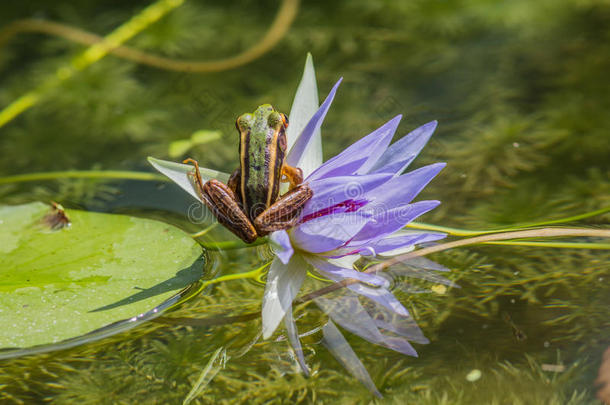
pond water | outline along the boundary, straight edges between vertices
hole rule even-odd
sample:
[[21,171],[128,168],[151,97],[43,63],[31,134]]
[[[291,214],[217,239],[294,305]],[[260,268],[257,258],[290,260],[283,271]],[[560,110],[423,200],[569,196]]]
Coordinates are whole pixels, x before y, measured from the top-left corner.
[[[88,1],[56,2],[34,1],[0,5],[0,110],[31,91],[24,110],[0,111],[0,176],[69,170],[115,170],[152,172],[146,156],[178,161],[190,155],[204,166],[230,172],[238,165],[235,117],[267,102],[288,113],[308,51],[313,54],[321,100],[340,76],[345,78],[321,130],[326,159],[395,116],[403,113],[398,136],[436,118],[440,127],[412,167],[443,161],[448,165],[417,198],[438,199],[443,204],[417,221],[448,227],[484,230],[569,217],[610,206],[610,5],[604,0],[491,1],[309,1],[165,2],[174,8],[126,42],[129,47],[172,59],[215,61],[268,45],[272,48],[239,64],[193,73],[191,64],[179,71],[145,65],[130,53],[89,60],[66,73],[65,67],[83,51],[87,36],[73,27],[104,36],[143,10],[151,2]],[[415,346],[420,357],[408,357],[344,333],[384,398],[377,399],[344,369],[322,345],[319,329],[325,318],[312,304],[299,307],[295,313],[312,377],[303,377],[281,329],[269,340],[259,339],[260,317],[238,318],[259,311],[265,285],[247,279],[215,284],[158,320],[103,340],[67,350],[0,361],[0,403],[182,403],[214,355],[218,372],[192,403],[596,404],[596,379],[603,352],[610,344],[610,255],[607,250],[521,246],[478,245],[433,254],[429,258],[451,269],[447,277],[462,287],[438,290],[422,283],[394,290],[431,343]],[[0,183],[1,204],[58,201],[66,207],[158,219],[193,233],[210,226],[212,222],[195,223],[186,215],[194,200],[175,185],[156,181],[63,178],[60,174],[53,180]],[[204,278],[253,270],[272,259],[267,245],[236,249],[204,250]],[[237,240],[218,225],[198,240],[205,244]],[[606,212],[570,224],[607,229],[610,215]],[[65,24],[54,30],[32,22],[13,23],[28,17]],[[307,279],[305,293],[324,284]],[[275,29],[270,42],[263,38],[269,28]]]

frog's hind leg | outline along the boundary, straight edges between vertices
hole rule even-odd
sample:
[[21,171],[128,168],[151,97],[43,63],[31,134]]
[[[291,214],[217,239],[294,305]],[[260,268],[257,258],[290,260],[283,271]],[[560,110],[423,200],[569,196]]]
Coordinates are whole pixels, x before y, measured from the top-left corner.
[[287,165],[282,166],[281,174],[287,179],[282,181],[286,182],[287,180],[290,184],[290,188],[291,190],[303,182],[303,173],[300,168],[294,167]]
[[285,194],[273,204],[255,218],[254,225],[260,237],[270,232],[288,229],[296,225],[298,222],[301,211],[306,202],[313,196],[313,192],[307,184],[302,184]]
[[258,235],[256,230],[253,225],[240,206],[233,192],[228,186],[217,180],[212,179],[204,184],[202,192],[206,197],[203,201],[211,201],[207,205],[219,222],[247,243],[252,243],[257,239]]
[[214,215],[218,221],[245,242],[250,243],[254,242],[258,236],[256,230],[237,202],[234,191],[226,185],[216,179],[212,179],[203,184],[197,162],[192,159],[186,159],[183,163],[193,163],[195,167],[195,172],[190,175],[195,177],[195,181],[200,198]]

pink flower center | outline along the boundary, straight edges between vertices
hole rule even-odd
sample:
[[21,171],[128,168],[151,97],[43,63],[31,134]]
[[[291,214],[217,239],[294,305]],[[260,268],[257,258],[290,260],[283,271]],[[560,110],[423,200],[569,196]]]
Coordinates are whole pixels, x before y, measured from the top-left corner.
[[346,200],[344,201],[322,209],[318,211],[311,213],[301,218],[300,223],[304,223],[316,218],[332,214],[345,212],[347,213],[356,211],[360,208],[370,202],[366,200]]

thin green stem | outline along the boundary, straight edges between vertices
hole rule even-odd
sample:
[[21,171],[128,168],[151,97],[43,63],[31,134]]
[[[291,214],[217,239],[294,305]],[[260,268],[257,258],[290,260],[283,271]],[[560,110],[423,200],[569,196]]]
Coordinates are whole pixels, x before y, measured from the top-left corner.
[[230,274],[218,277],[214,279],[203,281],[194,294],[198,294],[210,285],[226,281],[246,279],[252,279],[256,281],[261,281],[262,276],[265,272],[265,269],[272,263],[269,262],[251,271],[242,273]]
[[32,173],[0,177],[0,184],[7,184],[36,181],[59,180],[69,178],[109,179],[128,180],[157,181],[169,181],[168,177],[153,173],[131,171],[99,170],[66,170],[68,171],[44,172]]
[[206,243],[200,242],[201,246],[209,250],[233,250],[247,248],[260,245],[267,243],[267,238],[258,238],[254,243],[247,244],[239,240],[231,241],[209,242]]
[[[417,250],[401,255],[396,256],[378,264],[371,266],[364,271],[367,273],[377,273],[397,263],[405,261],[412,258],[425,256],[429,254],[464,246],[517,239],[570,236],[575,237],[595,237],[610,238],[610,229],[563,228],[543,228],[529,230],[502,232],[489,235],[483,235],[462,239],[432,246]],[[300,304],[358,282],[358,280],[350,279],[346,279],[342,281],[325,287],[296,299],[293,304]]]
[[457,236],[473,236],[504,232],[523,230],[531,228],[563,223],[572,222],[592,217],[610,212],[610,206],[593,211],[563,218],[552,220],[525,223],[512,225],[504,228],[488,230],[471,230],[459,228],[446,227],[430,224],[417,222],[413,222],[405,226],[408,228],[433,231],[444,232],[450,235]]
[[[525,246],[581,248],[610,248],[610,244],[544,242],[510,241],[514,239],[567,236],[596,237],[610,238],[610,229],[562,228],[544,228],[539,229],[520,231],[504,232],[491,235],[483,235],[458,240],[437,245],[407,253],[368,267],[365,272],[369,273],[382,271],[386,268],[398,262],[458,247],[479,244],[521,244]],[[228,317],[194,318],[158,318],[158,322],[173,324],[186,324],[196,326],[208,326],[228,324],[256,319],[261,316],[261,312],[256,312]],[[347,279],[341,282],[332,284],[308,294],[301,296],[293,301],[293,305],[299,305],[359,281],[352,279]],[[200,291],[210,284],[231,279],[248,278],[261,277],[265,268],[270,262],[255,270],[241,275],[230,275],[211,280],[198,290]]]
[[193,239],[203,236],[213,229],[218,225],[218,222],[216,222],[198,232],[194,233],[190,235]]
[[182,4],[184,0],[159,0],[144,9],[139,13],[97,42],[93,44],[65,65],[61,67],[36,88],[28,92],[17,99],[0,111],[0,128],[28,109],[34,106],[52,90],[59,86],[78,72],[95,63],[112,51],[175,8]]
[[490,242],[484,242],[484,244],[502,245],[515,246],[528,246],[532,247],[555,248],[578,249],[610,250],[610,244],[606,243],[595,243],[563,242],[554,242],[532,241],[494,241]]
[[[283,0],[277,13],[271,25],[263,38],[251,47],[236,55],[226,58],[208,61],[174,59],[142,51],[138,49],[122,45],[111,48],[107,51],[116,56],[138,63],[166,70],[200,73],[217,72],[242,66],[258,58],[273,48],[280,41],[284,38],[297,14],[300,0]],[[0,48],[15,35],[24,32],[38,32],[61,37],[77,43],[93,46],[105,41],[105,38],[90,32],[56,22],[32,19],[16,20],[0,32]]]

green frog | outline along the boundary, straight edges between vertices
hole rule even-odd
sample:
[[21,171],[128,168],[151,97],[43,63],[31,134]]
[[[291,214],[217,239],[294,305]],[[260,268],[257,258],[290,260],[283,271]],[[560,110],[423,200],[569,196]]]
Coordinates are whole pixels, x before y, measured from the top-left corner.
[[[195,167],[193,175],[200,197],[215,216],[218,221],[247,243],[251,243],[270,232],[292,228],[298,221],[300,212],[307,201],[314,195],[308,184],[303,184],[303,175],[301,169],[287,165],[285,159],[287,146],[286,133],[288,122],[286,115],[277,111],[269,104],[260,105],[253,113],[243,114],[236,119],[236,127],[240,135],[239,150],[240,165],[230,177],[226,185],[218,180],[212,179],[203,183],[196,160],[188,158],[183,163],[192,163]],[[280,182],[289,182],[289,191],[280,196]]]

